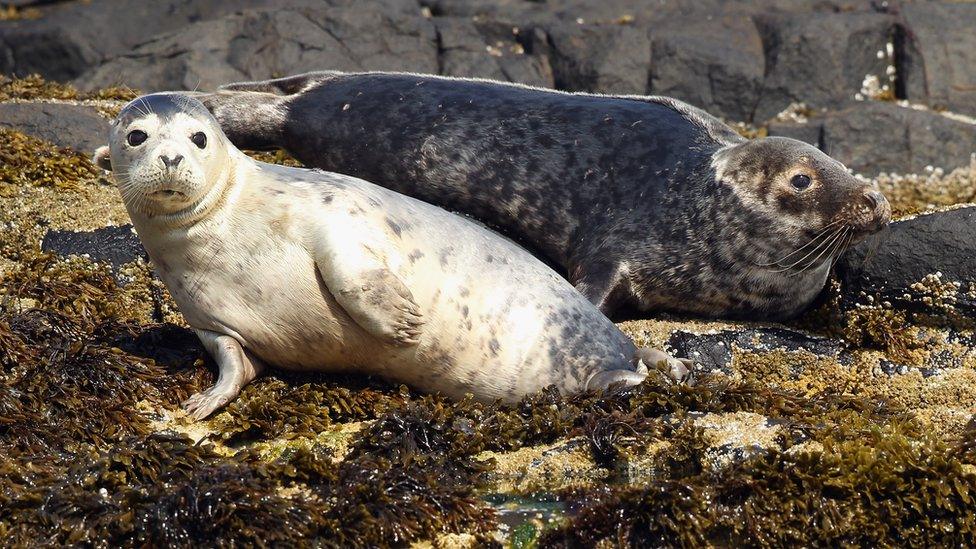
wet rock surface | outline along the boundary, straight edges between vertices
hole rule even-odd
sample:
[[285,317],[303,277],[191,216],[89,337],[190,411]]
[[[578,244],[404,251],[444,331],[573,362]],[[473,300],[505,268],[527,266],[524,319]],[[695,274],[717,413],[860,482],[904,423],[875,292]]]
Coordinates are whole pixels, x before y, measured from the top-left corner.
[[140,260],[148,260],[148,256],[141,244],[131,224],[117,227],[107,227],[90,231],[75,231],[53,230],[47,232],[41,244],[41,250],[65,257],[73,255],[87,257],[96,262],[105,263],[117,267]]
[[769,134],[796,138],[817,146],[848,166],[856,172],[872,176],[882,172],[895,173],[919,173],[932,166],[950,169],[968,165],[976,145],[976,124],[969,121],[952,118],[931,110],[923,110],[888,102],[863,102],[848,101],[836,111],[828,111],[816,114],[803,123],[773,122],[769,124]]
[[888,302],[900,309],[936,314],[956,313],[969,317],[976,317],[976,254],[973,247],[976,242],[976,207],[969,206],[933,214],[922,215],[893,223],[884,231],[851,250],[838,264],[838,274],[842,283],[844,299],[851,303],[874,304]]
[[976,5],[969,3],[927,2],[919,4],[906,5],[902,8],[897,37],[897,46],[901,59],[901,95],[915,99],[936,109],[945,109],[976,116],[976,75],[973,68],[976,64],[976,37],[972,31],[972,22],[976,9]]

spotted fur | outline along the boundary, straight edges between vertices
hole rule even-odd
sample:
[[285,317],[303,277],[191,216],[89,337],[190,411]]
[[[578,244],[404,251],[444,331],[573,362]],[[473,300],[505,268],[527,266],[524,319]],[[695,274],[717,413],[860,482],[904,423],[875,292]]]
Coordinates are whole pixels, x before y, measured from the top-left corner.
[[[853,178],[841,164],[800,141],[778,138],[745,140],[722,122],[696,108],[671,98],[568,93],[489,81],[397,73],[344,73],[322,72],[269,81],[227,85],[217,92],[200,96],[236,145],[284,148],[306,164],[365,178],[377,184],[477,218],[511,237],[554,266],[608,315],[627,309],[686,312],[714,317],[787,318],[803,310],[824,287],[831,264],[844,245],[837,244],[814,263],[781,270],[781,262],[843,216],[846,245],[885,224],[891,212],[883,198],[869,205],[865,194],[877,192]],[[810,190],[799,193],[789,186],[789,175],[803,169],[816,180]]]
[[[604,387],[614,382],[637,383],[647,374],[635,345],[565,280],[516,244],[463,217],[350,176],[260,163],[247,157],[226,140],[215,120],[196,102],[175,94],[155,94],[138,99],[123,110],[111,129],[110,147],[96,154],[100,165],[111,166],[136,230],[184,316],[220,365],[218,385],[186,402],[193,417],[201,418],[227,403],[268,364],[287,369],[370,373],[457,398],[469,392],[481,400],[514,400],[553,384],[565,392]],[[175,148],[186,154],[185,169],[174,170],[158,160],[160,152]],[[205,130],[210,144],[204,151],[182,146],[185,135]],[[126,136],[134,127],[149,134],[145,142],[133,148],[125,145]],[[186,192],[164,197],[151,193],[161,185]]]

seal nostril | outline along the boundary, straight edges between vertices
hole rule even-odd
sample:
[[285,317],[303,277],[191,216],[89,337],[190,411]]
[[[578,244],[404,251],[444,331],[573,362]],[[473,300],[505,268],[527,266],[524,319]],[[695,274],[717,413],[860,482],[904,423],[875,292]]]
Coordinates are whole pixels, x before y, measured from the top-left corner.
[[164,155],[160,155],[160,158],[166,168],[176,168],[183,159],[183,155],[176,155],[171,159]]
[[867,204],[870,209],[874,210],[878,208],[885,200],[884,196],[878,191],[874,190],[866,191],[864,195]]

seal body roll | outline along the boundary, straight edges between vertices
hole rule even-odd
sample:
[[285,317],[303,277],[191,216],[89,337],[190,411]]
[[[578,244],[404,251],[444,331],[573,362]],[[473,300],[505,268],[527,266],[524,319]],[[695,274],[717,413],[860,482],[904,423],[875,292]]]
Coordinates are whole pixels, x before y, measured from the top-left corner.
[[156,94],[137,99],[123,110],[111,129],[110,148],[98,151],[97,163],[113,170],[137,232],[181,311],[220,367],[217,386],[190,399],[186,406],[195,417],[204,417],[233,398],[266,364],[290,370],[369,373],[456,398],[469,392],[480,400],[515,400],[552,384],[565,392],[604,388],[615,382],[639,383],[647,373],[641,357],[671,358],[642,351],[558,274],[515,244],[469,220],[351,176],[259,163],[246,156],[228,142],[207,110],[193,99],[175,94]]
[[[681,312],[714,317],[785,319],[802,311],[824,287],[832,262],[848,245],[886,224],[891,209],[877,190],[851,176],[843,166],[815,148],[795,140],[769,137],[748,142],[719,120],[691,106],[669,98],[568,93],[481,80],[398,73],[344,73],[322,72],[269,81],[233,84],[200,96],[234,143],[245,148],[282,147],[307,165],[354,175],[451,210],[466,213],[506,234],[552,265],[604,312],[616,316],[628,310]],[[802,188],[791,184],[794,175],[804,175],[811,184]]]

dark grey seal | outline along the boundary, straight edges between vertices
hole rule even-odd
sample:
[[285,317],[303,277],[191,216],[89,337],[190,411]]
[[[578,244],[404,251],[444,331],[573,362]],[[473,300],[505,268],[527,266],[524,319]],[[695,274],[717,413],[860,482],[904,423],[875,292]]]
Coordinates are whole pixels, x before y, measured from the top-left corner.
[[810,304],[824,287],[835,259],[850,245],[887,224],[891,207],[876,189],[852,176],[840,163],[807,144],[787,138],[744,139],[721,121],[694,107],[669,98],[573,94],[488,81],[411,74],[322,72],[269,81],[233,84],[200,96],[234,144],[245,149],[283,148],[308,165],[355,176],[481,220],[514,239],[561,270],[570,282],[608,315],[637,311],[669,311],[729,318],[782,319],[794,316]]

